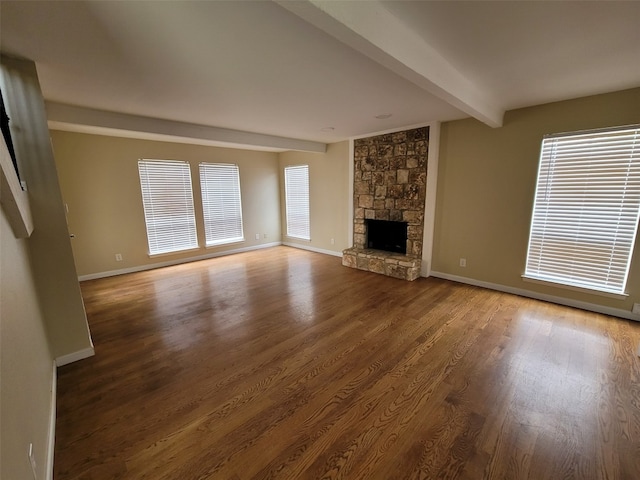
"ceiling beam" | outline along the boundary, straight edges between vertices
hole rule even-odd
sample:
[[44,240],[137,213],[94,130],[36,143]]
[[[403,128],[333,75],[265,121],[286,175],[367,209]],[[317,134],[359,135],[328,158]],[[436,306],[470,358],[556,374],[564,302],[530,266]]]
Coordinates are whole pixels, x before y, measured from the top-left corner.
[[453,66],[434,48],[384,7],[381,2],[372,0],[365,2],[341,2],[322,0],[303,0],[297,1],[275,0],[279,5],[385,67],[462,111],[492,127],[501,127],[505,110],[498,106],[498,102],[462,74]]
[[74,106],[47,101],[46,106],[49,129],[86,133],[182,143],[266,151],[301,151],[319,153],[326,153],[326,144],[317,142],[222,128],[106,111]]

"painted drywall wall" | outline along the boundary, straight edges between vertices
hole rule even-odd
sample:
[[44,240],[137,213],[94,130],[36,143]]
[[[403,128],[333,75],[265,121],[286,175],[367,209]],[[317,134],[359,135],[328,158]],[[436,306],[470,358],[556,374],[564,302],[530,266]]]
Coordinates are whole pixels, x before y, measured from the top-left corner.
[[[524,272],[529,230],[542,136],[546,134],[640,123],[640,88],[532,107],[507,112],[503,128],[493,129],[473,119],[442,123],[440,150],[433,265],[435,271],[481,281],[623,310],[630,312],[634,302],[640,302],[640,242],[636,242],[634,257],[627,287],[629,298],[622,300],[525,282],[521,277]],[[459,258],[466,258],[466,268],[459,266]]]
[[10,120],[10,126],[18,164],[22,180],[26,182],[34,229],[28,243],[31,264],[46,326],[51,349],[55,358],[61,358],[83,352],[83,356],[91,355],[93,350],[68,232],[55,162],[53,155],[42,95],[34,62],[3,56],[1,81],[3,96]]
[[[281,241],[280,226],[278,162],[276,153],[222,148],[57,131],[52,130],[51,134],[64,202],[68,207],[67,217],[78,274],[83,277],[172,262],[184,261],[234,250],[255,247]],[[198,236],[200,248],[182,253],[149,257],[137,163],[139,159],[182,160],[190,162]],[[231,163],[239,165],[245,241],[213,248],[205,248],[201,197],[198,168],[199,162]],[[122,254],[122,261],[116,261],[115,254]]]
[[[349,143],[345,141],[328,145],[326,153],[283,152],[279,155],[281,195],[282,238],[284,242],[304,248],[316,249],[341,255],[342,250],[348,248],[348,211],[352,206],[352,202],[348,200],[349,196]],[[304,164],[309,166],[310,233],[311,240],[307,241],[286,237],[286,224],[284,182],[284,167]]]
[[48,343],[44,318],[40,310],[40,304],[30,264],[28,240],[15,238],[3,208],[0,215],[0,477],[4,479],[32,479],[31,467],[28,457],[29,443],[33,444],[37,467],[38,479],[45,479],[49,441],[49,428],[52,405],[53,356]]

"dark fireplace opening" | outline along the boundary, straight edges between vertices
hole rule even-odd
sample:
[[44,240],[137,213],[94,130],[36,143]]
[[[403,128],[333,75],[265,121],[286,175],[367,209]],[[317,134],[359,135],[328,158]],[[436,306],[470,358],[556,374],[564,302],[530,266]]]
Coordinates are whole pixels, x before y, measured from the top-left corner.
[[397,253],[406,254],[407,234],[407,223],[403,222],[379,220],[367,220],[367,248],[387,251]]

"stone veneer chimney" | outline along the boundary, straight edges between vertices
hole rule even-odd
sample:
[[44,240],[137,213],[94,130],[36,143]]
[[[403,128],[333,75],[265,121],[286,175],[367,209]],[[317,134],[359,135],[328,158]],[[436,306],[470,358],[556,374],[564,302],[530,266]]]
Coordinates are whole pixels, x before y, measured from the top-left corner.
[[[429,127],[415,129],[356,140],[354,144],[354,230],[353,247],[343,252],[343,265],[383,274],[408,280],[415,280],[420,274],[423,240]],[[390,220],[407,222],[407,255],[367,249],[366,219]]]

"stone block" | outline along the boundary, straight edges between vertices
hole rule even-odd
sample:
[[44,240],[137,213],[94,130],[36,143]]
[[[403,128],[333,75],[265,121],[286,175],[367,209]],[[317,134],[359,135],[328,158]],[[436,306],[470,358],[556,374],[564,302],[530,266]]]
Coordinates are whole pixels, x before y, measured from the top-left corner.
[[369,259],[363,256],[358,255],[356,260],[357,262],[357,268],[363,270],[369,270]]
[[362,145],[360,146],[355,146],[354,150],[354,154],[355,158],[359,158],[358,159],[367,157],[369,154],[369,149],[367,145]]
[[398,265],[387,265],[386,268],[386,273],[388,276],[400,279],[406,279],[406,271],[407,269]]
[[393,156],[393,145],[389,144],[380,144],[377,149],[378,153],[378,158],[381,158],[386,160],[390,160]]
[[404,190],[403,185],[399,185],[396,184],[388,186],[387,195],[389,198],[396,199],[402,198],[404,194]]
[[376,171],[372,172],[372,180],[374,185],[379,186],[383,186],[385,183],[385,177],[384,172],[380,171]]
[[[385,185],[377,185],[375,188],[375,199],[383,199],[386,197],[387,193],[387,186]],[[384,175],[381,175],[382,179],[384,179]]]
[[410,184],[418,186],[422,186],[426,185],[426,178],[427,176],[425,172],[420,169],[414,169],[409,171],[409,180],[408,180]]
[[406,155],[407,146],[406,143],[399,143],[394,146],[394,156],[397,157],[401,157]]
[[408,239],[415,240],[420,240],[423,234],[423,226],[421,225],[408,225],[407,230],[407,235]]
[[397,183],[396,180],[396,172],[397,171],[394,170],[390,171],[386,171],[385,174],[385,184],[389,186],[390,185]]
[[403,156],[398,156],[392,158],[389,163],[389,168],[392,170],[396,170],[400,168],[406,168],[406,158]]
[[355,219],[364,219],[365,217],[365,209],[363,208],[356,208],[354,214]]
[[419,198],[420,190],[420,186],[418,185],[412,184],[410,183],[405,185],[403,198],[407,199],[411,199],[414,200]]
[[409,179],[409,171],[405,169],[398,169],[397,172],[397,178],[396,180],[398,184],[404,184],[408,183]]
[[389,169],[389,165],[390,161],[389,158],[378,156],[374,164],[374,168],[379,171],[385,171]]
[[372,192],[372,185],[368,182],[358,181],[360,182],[355,182],[354,189],[354,193],[357,195],[364,195],[371,194]]
[[404,210],[403,213],[403,220],[410,224],[421,225],[424,217],[424,212],[416,210]]
[[342,265],[348,267],[353,268],[357,268],[357,264],[356,255],[352,254],[343,253],[342,260]]
[[373,206],[374,199],[373,195],[359,195],[358,198],[358,206],[364,208],[372,208]]
[[415,267],[407,269],[406,273],[406,277],[405,279],[409,281],[415,281],[420,275],[420,267]]
[[362,165],[361,169],[364,171],[369,171],[373,170],[374,162],[373,158],[371,157],[367,157],[362,161]]
[[363,234],[358,234],[354,233],[354,246],[361,248],[365,248],[364,247],[366,240],[366,236]]
[[395,206],[395,200],[392,198],[385,198],[385,209],[393,209]]
[[406,161],[406,168],[411,169],[419,167],[419,160],[418,156],[412,155],[411,156],[407,156]]
[[382,259],[376,258],[371,258],[368,262],[368,267],[369,271],[376,273],[383,274],[385,273],[384,262]]
[[400,210],[391,209],[390,212],[390,220],[393,221],[403,221],[402,218],[402,211]]
[[354,221],[354,233],[362,234],[366,234],[366,225],[363,223],[355,223]]
[[361,175],[362,182],[363,181],[365,181],[370,182],[372,178],[372,172],[370,171],[363,171]]
[[380,210],[376,210],[375,215],[375,219],[382,220],[388,220],[390,219],[390,215],[389,210],[381,209]]
[[407,132],[405,131],[401,131],[403,132],[398,132],[391,134],[391,138],[393,143],[396,144],[407,141]]
[[376,210],[380,210],[385,208],[385,203],[384,199],[374,199],[374,200],[373,208]]
[[375,210],[371,209],[366,209],[365,212],[365,219],[375,219]]

